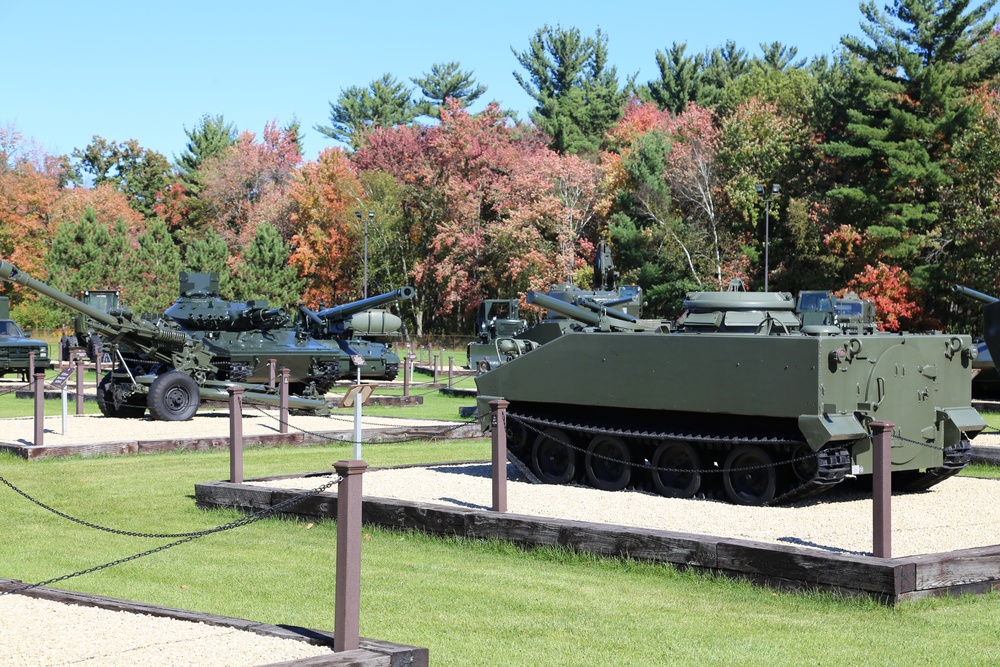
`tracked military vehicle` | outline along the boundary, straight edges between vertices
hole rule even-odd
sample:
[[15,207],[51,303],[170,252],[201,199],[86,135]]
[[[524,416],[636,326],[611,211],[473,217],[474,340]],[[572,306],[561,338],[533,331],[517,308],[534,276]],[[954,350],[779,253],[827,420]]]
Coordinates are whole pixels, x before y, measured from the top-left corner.
[[88,317],[88,327],[106,340],[113,367],[98,383],[97,403],[106,417],[142,418],[147,409],[155,420],[173,421],[191,419],[204,399],[228,401],[227,387],[242,386],[244,402],[279,405],[277,390],[259,382],[262,367],[272,355],[291,368],[289,408],[322,413],[328,410],[322,394],[340,374],[336,355],[304,334],[279,337],[271,331],[288,320],[282,309],[270,309],[263,302],[225,303],[190,281],[184,288],[186,294],[174,304],[170,322],[155,322],[135,316],[129,308],[114,308],[106,313],[28,276],[7,261],[0,261],[0,279],[29,288]]
[[399,317],[380,308],[397,300],[411,299],[415,294],[414,287],[404,286],[390,292],[314,312],[303,305],[299,307],[299,328],[337,354],[345,377],[352,380],[360,372],[361,379],[378,379],[393,380],[398,376],[400,360],[390,345],[366,339],[365,336],[382,337],[395,334],[403,325]]
[[504,359],[496,346],[496,341],[501,338],[508,338],[516,335],[527,329],[527,321],[519,317],[519,308],[517,299],[484,299],[477,310],[476,323],[477,340],[467,344],[467,359],[469,368],[483,371],[499,366]]
[[547,483],[583,482],[604,490],[643,488],[669,496],[723,498],[738,504],[757,505],[793,502],[820,493],[850,476],[869,477],[873,467],[871,421],[893,422],[892,481],[895,490],[924,490],[960,471],[970,460],[970,440],[986,426],[969,402],[975,348],[969,336],[936,333],[896,334],[878,332],[874,327],[844,328],[834,322],[804,325],[792,294],[734,291],[688,293],[684,313],[677,323],[641,320],[599,307],[584,307],[529,293],[526,300],[561,313],[578,324],[541,344],[523,340],[500,341],[510,360],[476,379],[484,429],[489,428],[490,400],[508,400],[508,449]]

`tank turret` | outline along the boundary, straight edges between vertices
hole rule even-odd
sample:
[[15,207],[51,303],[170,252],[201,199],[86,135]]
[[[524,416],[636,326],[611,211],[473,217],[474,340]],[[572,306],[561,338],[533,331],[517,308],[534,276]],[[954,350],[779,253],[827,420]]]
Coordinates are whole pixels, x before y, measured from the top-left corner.
[[253,300],[245,302],[235,302],[222,299],[219,295],[219,273],[208,273],[180,272],[180,298],[165,311],[166,315],[185,330],[231,331],[235,332],[276,329],[286,325],[292,319],[283,308],[269,308],[267,300]]
[[[380,308],[395,301],[413,298],[415,289],[408,285],[383,294],[314,312],[302,304],[299,308],[300,315],[299,326],[312,337],[341,355],[340,360],[345,376],[355,377],[359,371],[362,378],[394,380],[398,373],[400,360],[389,345],[364,338],[393,335],[402,328],[402,319]],[[359,358],[364,363],[358,364]]]

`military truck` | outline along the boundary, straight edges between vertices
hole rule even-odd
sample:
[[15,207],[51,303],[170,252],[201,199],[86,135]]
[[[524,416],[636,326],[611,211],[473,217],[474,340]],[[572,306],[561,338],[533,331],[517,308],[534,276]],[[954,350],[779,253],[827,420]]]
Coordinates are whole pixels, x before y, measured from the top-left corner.
[[0,377],[12,372],[17,373],[22,380],[28,381],[29,363],[29,352],[34,352],[34,367],[36,372],[48,370],[53,367],[53,363],[49,356],[49,345],[43,341],[30,338],[9,316],[9,297],[0,297]]
[[[87,325],[87,318],[81,314],[77,314],[74,318],[74,333],[61,337],[60,344],[60,360],[65,361],[71,361],[71,350],[81,348],[85,350],[87,358],[92,362],[103,354],[103,341],[100,335],[90,330]],[[94,289],[82,291],[78,298],[82,303],[107,313],[121,305],[120,290],[100,290]]]

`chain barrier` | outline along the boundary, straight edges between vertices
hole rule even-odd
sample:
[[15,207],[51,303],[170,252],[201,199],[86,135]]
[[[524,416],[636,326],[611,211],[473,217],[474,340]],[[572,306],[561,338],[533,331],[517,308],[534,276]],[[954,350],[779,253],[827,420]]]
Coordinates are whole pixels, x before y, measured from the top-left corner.
[[29,383],[21,385],[16,385],[9,389],[5,385],[0,391],[0,396],[4,396],[21,391],[29,391],[32,387],[33,383],[29,382]]
[[[687,474],[708,474],[722,472],[723,468],[696,469],[688,468],[672,468],[649,465],[644,463],[621,460],[594,452],[590,452],[570,443],[564,442],[551,437],[528,422],[507,412],[508,417],[512,418],[537,434],[567,447],[579,453],[621,465],[659,472],[671,472]],[[816,459],[816,453],[811,454],[774,463],[751,466],[725,468],[729,472],[745,472],[773,468]]]
[[[476,415],[474,419],[470,419],[444,428],[439,435],[432,436],[410,437],[395,439],[380,440],[378,444],[403,444],[411,442],[417,442],[436,437],[459,430],[478,420],[480,416]],[[342,444],[353,444],[355,440],[339,438],[318,432],[310,431],[293,425],[288,423],[289,428],[293,429],[299,432],[316,438],[322,442]],[[268,412],[261,406],[257,404],[243,404],[246,406],[251,406],[263,415],[276,421],[280,421],[280,417]]]
[[[18,593],[35,588],[49,585],[102,570],[139,559],[206,536],[230,530],[257,522],[322,492],[343,480],[338,474],[324,485],[292,497],[270,507],[258,511],[222,525],[196,532],[175,534],[141,534],[104,528],[81,520],[76,522],[90,527],[119,534],[143,537],[170,537],[183,535],[182,539],[103,564],[40,582],[0,591],[0,596],[10,594]],[[4,479],[3,482],[23,495],[27,496]],[[65,515],[57,512],[61,517],[72,518]]]

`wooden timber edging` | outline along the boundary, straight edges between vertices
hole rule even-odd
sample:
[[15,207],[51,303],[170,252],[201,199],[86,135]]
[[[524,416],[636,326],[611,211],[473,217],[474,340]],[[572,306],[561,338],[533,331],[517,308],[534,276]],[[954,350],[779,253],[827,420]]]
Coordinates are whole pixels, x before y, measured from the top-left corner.
[[[428,649],[378,640],[361,638],[359,649],[333,653],[334,635],[324,631],[285,625],[272,625],[248,620],[190,611],[107,597],[44,587],[35,587],[16,594],[61,603],[95,607],[113,611],[147,615],[234,629],[282,639],[304,641],[313,645],[330,647],[331,654],[276,663],[272,663],[272,667],[369,667],[393,667],[400,665],[415,667],[428,667]],[[0,578],[0,591],[11,590],[23,585],[19,580]]]
[[[0,451],[7,451],[21,458],[29,460],[72,455],[86,456],[143,454],[178,451],[226,450],[229,446],[229,435],[211,437],[135,440],[65,445],[47,445],[37,446],[20,443],[0,443]],[[425,426],[369,427],[364,429],[362,442],[375,443],[414,437],[433,439],[467,439],[484,437],[478,422],[471,422],[456,428],[452,425],[442,426]],[[332,441],[341,442],[353,442],[353,434],[349,431],[340,431],[309,433],[299,431],[282,434],[243,435],[244,446],[307,445],[325,444]]]
[[[362,522],[395,530],[416,530],[434,534],[464,536],[476,539],[497,539],[527,546],[554,546],[598,555],[660,562],[790,590],[821,590],[847,595],[869,596],[887,605],[934,595],[983,592],[1000,589],[1000,545],[956,551],[888,559],[860,555],[831,553],[795,546],[641,528],[512,514],[410,501],[365,496],[362,505]],[[200,507],[225,507],[253,513],[298,495],[303,491],[223,482],[212,482],[195,485],[196,504]],[[324,492],[303,500],[286,514],[324,520],[336,520],[337,493]]]

